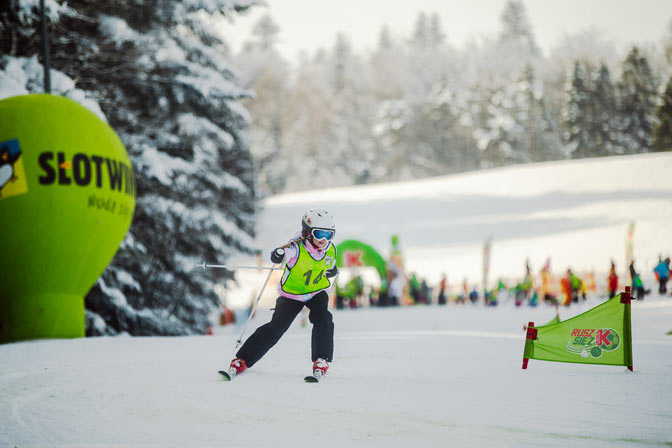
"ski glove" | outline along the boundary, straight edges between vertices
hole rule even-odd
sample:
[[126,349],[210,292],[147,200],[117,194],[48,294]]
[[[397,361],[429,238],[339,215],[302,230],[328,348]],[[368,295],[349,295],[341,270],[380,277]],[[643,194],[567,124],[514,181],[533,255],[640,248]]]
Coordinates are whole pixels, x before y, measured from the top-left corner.
[[325,277],[331,278],[336,276],[338,272],[338,268],[335,266],[332,268],[327,270],[325,274],[327,276]]
[[278,264],[282,262],[284,258],[285,253],[284,249],[280,248],[275,248],[271,253],[271,254],[270,258],[273,263]]

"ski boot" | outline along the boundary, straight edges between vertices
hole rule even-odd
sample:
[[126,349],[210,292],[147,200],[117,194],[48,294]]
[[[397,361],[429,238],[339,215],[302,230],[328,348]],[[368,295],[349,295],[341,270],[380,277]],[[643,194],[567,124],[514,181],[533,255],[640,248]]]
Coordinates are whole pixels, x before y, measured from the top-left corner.
[[232,379],[237,375],[245,371],[247,367],[246,361],[240,358],[234,358],[231,362],[228,372],[228,376]]
[[329,367],[329,363],[324,359],[323,358],[319,358],[314,362],[313,367],[313,376],[318,379],[325,375],[326,375],[327,372]]

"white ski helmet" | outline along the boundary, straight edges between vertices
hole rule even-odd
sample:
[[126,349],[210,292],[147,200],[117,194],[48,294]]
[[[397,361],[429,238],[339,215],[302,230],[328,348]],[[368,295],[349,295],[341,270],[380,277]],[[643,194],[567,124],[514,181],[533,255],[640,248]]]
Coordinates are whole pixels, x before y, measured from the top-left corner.
[[[317,208],[313,208],[305,212],[302,219],[302,235],[304,238],[308,238],[312,237],[316,239],[332,239],[335,234],[335,220],[332,214],[325,209]],[[313,234],[318,230],[327,231],[325,232],[321,232],[317,235]]]

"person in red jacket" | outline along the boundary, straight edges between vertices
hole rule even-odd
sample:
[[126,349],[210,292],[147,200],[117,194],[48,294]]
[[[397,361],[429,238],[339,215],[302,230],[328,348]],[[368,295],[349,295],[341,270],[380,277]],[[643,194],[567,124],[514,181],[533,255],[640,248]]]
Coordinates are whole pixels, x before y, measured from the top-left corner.
[[614,297],[618,288],[618,275],[616,274],[614,261],[612,259],[609,275],[607,279],[607,284],[609,296],[610,299]]

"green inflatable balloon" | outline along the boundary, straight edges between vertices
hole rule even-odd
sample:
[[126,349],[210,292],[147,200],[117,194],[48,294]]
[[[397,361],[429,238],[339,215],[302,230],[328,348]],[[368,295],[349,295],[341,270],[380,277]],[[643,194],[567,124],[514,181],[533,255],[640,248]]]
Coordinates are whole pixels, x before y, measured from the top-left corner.
[[135,207],[135,181],[131,164],[123,144],[111,127],[86,108],[66,98],[44,94],[35,94],[8,98],[0,101],[0,342],[39,338],[58,338],[81,337],[85,334],[84,297],[111,260],[130,225]]

